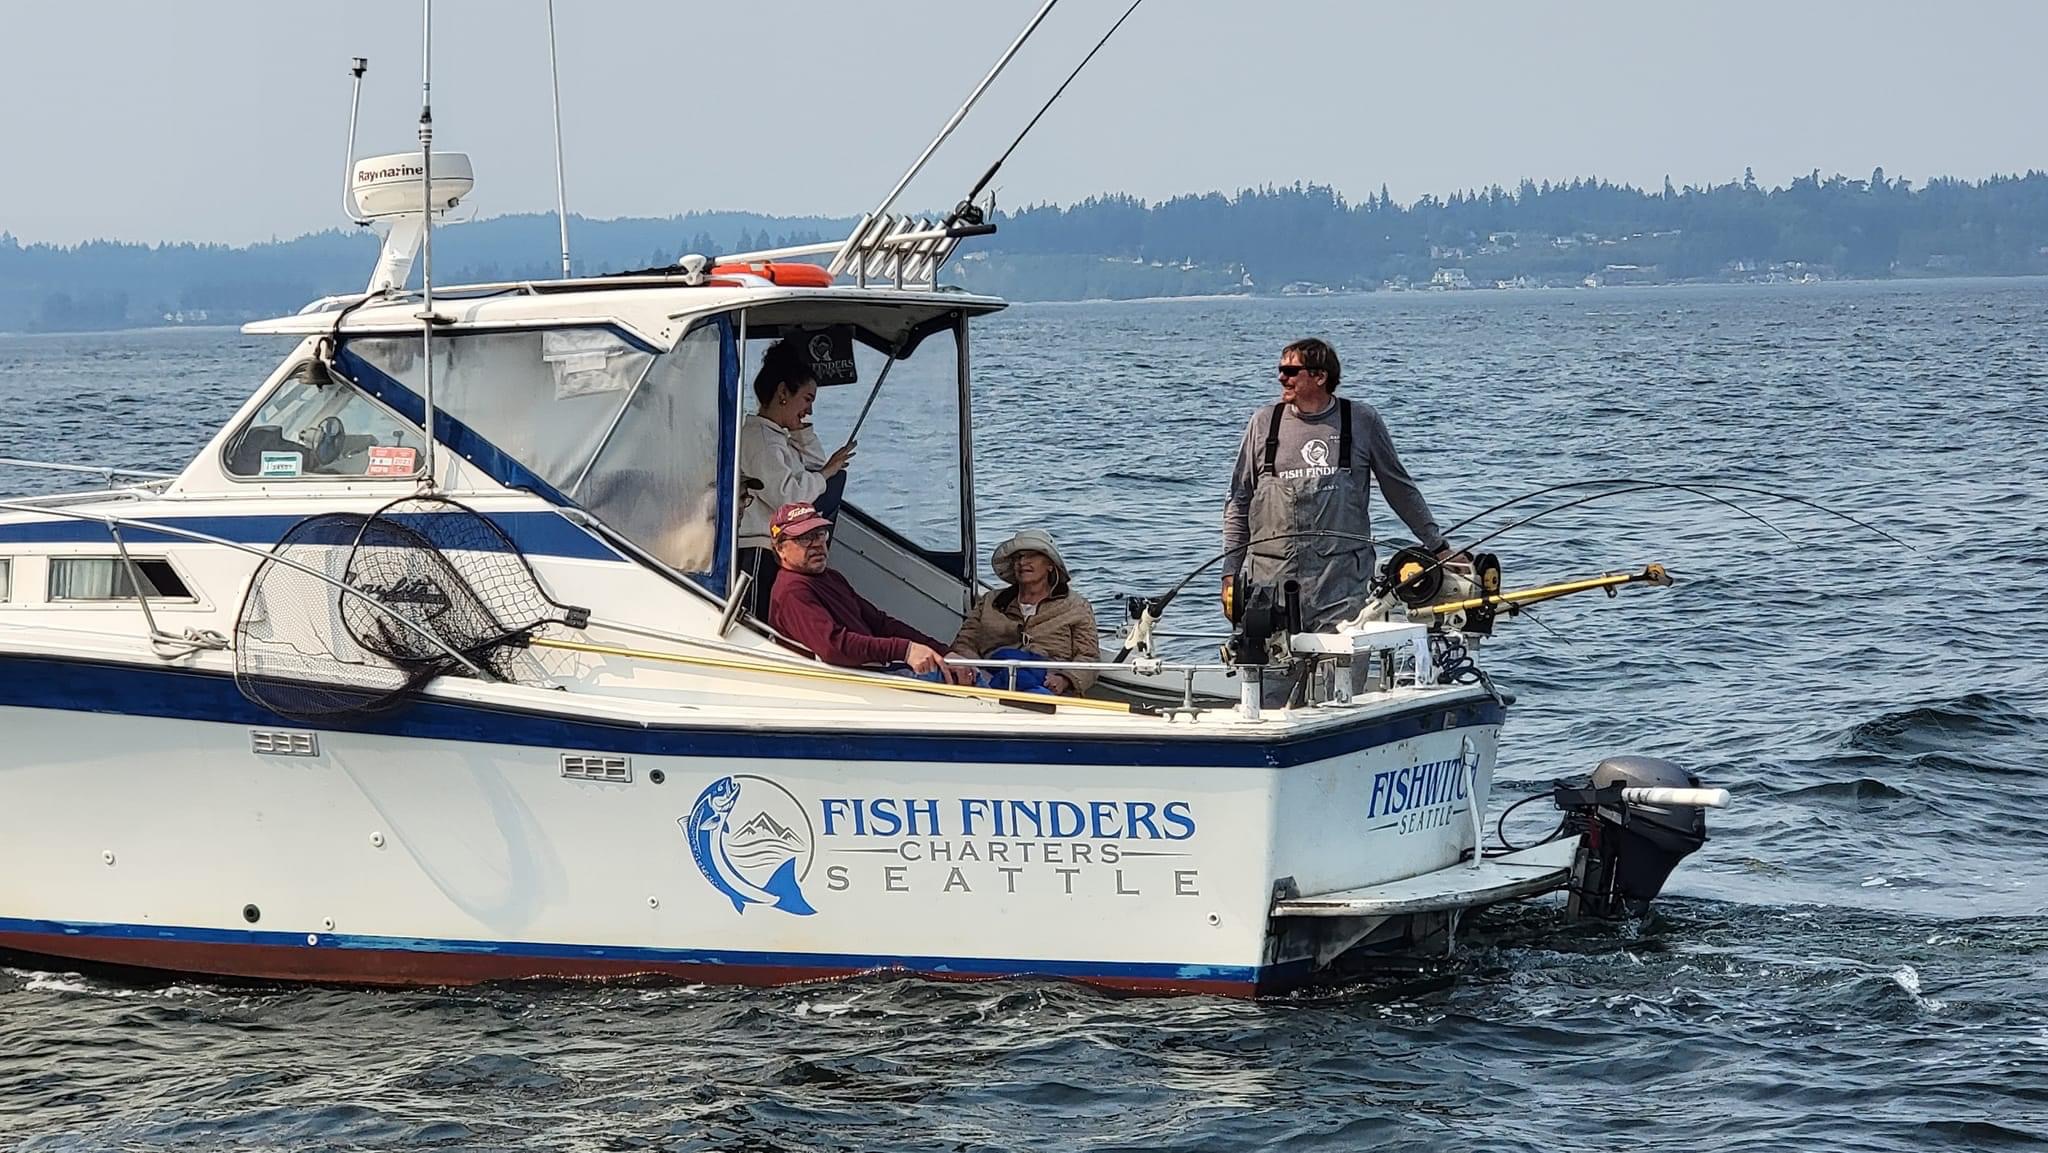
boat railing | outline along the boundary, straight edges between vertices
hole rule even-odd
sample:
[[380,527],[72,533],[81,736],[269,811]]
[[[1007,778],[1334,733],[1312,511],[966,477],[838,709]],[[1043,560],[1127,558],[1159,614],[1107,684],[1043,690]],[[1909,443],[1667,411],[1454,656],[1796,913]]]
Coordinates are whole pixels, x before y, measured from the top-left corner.
[[66,491],[57,493],[6,498],[20,504],[42,508],[143,500],[160,495],[160,490],[153,486],[128,486],[123,488]]
[[1128,661],[1072,661],[946,657],[943,662],[952,667],[998,670],[1006,672],[1002,687],[1016,691],[1019,670],[1034,669],[1049,673],[1057,671],[1088,671],[1129,673],[1145,677],[1178,674],[1183,676],[1181,705],[1165,711],[1168,718],[1183,712],[1192,717],[1199,716],[1200,710],[1195,704],[1195,676],[1203,672],[1235,673],[1238,667],[1226,663],[1178,662],[1163,661],[1155,657],[1142,655]]
[[268,549],[156,521],[56,507],[9,499],[0,501],[0,511],[13,511],[99,523],[107,530],[125,566],[145,620],[149,643],[159,659],[176,660],[201,651],[231,651],[233,642],[216,630],[186,628],[182,634],[167,633],[158,626],[146,592],[150,587],[128,550],[122,529],[165,536],[231,549],[294,569],[371,608],[375,612],[421,638],[482,681],[501,679],[483,671],[475,662],[428,629],[402,615],[369,594],[343,580]]
[[177,473],[106,466],[96,466],[0,457],[0,467],[6,467],[100,476],[109,489],[116,488],[115,479],[119,477],[140,478],[146,481],[144,485],[120,486],[126,488],[142,488],[159,487],[177,478]]

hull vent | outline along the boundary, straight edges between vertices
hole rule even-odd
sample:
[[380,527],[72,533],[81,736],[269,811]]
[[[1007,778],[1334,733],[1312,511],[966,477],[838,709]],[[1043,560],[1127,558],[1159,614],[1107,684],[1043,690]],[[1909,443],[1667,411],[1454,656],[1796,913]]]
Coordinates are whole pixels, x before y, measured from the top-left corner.
[[251,730],[251,752],[264,755],[308,757],[318,756],[317,738],[312,732]]
[[566,778],[612,783],[631,783],[632,774],[629,757],[583,754],[563,754],[561,758],[561,775]]

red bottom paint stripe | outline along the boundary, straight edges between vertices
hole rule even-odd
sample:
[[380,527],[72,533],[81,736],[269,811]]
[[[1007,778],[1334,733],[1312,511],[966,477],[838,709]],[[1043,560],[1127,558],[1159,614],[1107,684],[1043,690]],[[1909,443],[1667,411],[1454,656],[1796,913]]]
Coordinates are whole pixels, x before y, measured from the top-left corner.
[[907,965],[833,966],[659,961],[641,958],[598,958],[351,948],[345,949],[38,933],[0,932],[0,948],[29,956],[161,972],[259,980],[383,986],[456,986],[522,980],[607,980],[657,978],[704,984],[767,986],[841,978],[875,972],[896,972],[951,981],[976,981],[1014,977],[1070,980],[1105,989],[1146,994],[1200,994],[1243,997],[1274,990],[1250,981],[1181,977],[1032,971],[1024,961],[1015,972],[956,972]]

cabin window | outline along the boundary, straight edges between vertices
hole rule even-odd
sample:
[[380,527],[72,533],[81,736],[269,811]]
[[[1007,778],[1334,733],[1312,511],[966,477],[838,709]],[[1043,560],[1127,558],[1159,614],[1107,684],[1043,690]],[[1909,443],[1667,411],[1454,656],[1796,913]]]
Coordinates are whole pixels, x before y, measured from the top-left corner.
[[[859,431],[857,457],[849,468],[844,502],[929,553],[956,553],[963,548],[958,334],[952,331],[933,334],[919,343],[913,354],[890,369]],[[862,342],[854,345],[859,384],[820,388],[812,421],[827,452],[837,449],[852,430],[888,358]]]
[[604,523],[665,564],[683,573],[702,574],[716,571],[721,540],[720,509],[721,434],[720,401],[725,338],[722,326],[708,323],[692,330],[669,352],[656,359],[586,473],[569,485],[569,495]]
[[[435,402],[437,409],[556,489],[566,492],[584,471],[656,357],[610,329],[587,327],[452,334],[433,341]],[[419,335],[351,339],[347,350],[418,396],[425,391]]]
[[52,557],[49,563],[49,598],[54,601],[85,601],[130,600],[137,598],[139,579],[141,594],[151,599],[172,600],[193,600],[191,592],[168,561],[160,558],[133,558],[133,568],[121,556],[96,556],[92,557]]
[[11,560],[7,558],[0,558],[0,603],[11,599]]
[[400,478],[417,476],[421,470],[422,434],[346,382],[310,362],[295,369],[226,443],[222,462],[229,476],[245,479],[284,480],[305,477]]

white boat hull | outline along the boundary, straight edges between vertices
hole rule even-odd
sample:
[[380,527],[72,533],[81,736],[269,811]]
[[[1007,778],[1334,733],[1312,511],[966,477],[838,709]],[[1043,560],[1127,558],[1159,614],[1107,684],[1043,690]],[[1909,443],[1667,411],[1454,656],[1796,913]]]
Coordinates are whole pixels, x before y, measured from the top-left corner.
[[395,984],[658,975],[707,982],[762,984],[894,969],[957,978],[1042,975],[1135,990],[1253,994],[1306,978],[1319,959],[1285,955],[1272,918],[1276,895],[1342,891],[1451,866],[1469,847],[1490,786],[1502,710],[1482,692],[1444,688],[1285,740],[1249,727],[1179,724],[1172,740],[778,731],[758,727],[638,724],[429,699],[355,728],[318,730],[281,721],[245,701],[222,673],[105,662],[4,658],[0,672],[0,948],[81,961],[252,978]]

